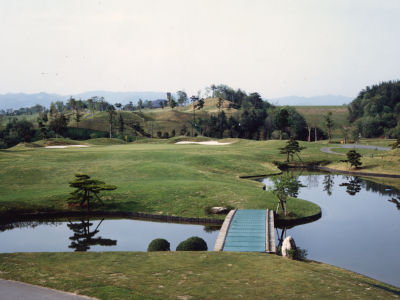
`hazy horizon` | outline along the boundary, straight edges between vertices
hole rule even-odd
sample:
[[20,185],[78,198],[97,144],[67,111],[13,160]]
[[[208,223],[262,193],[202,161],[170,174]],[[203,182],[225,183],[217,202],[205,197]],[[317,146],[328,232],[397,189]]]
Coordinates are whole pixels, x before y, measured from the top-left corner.
[[301,1],[259,1],[225,0],[185,1],[181,0],[161,1],[73,1],[63,2],[26,0],[22,2],[0,2],[0,8],[3,25],[1,29],[3,46],[0,51],[4,66],[0,71],[1,86],[0,94],[13,93],[33,94],[43,92],[62,95],[74,95],[89,91],[103,90],[115,92],[150,91],[168,91],[173,93],[184,88],[190,96],[212,84],[224,84],[250,92],[258,92],[265,100],[292,96],[309,97],[320,95],[341,95],[354,98],[362,88],[384,81],[396,80],[398,76],[400,43],[399,39],[400,21],[397,17],[400,11],[400,1],[378,1],[365,0],[325,2],[307,0]]

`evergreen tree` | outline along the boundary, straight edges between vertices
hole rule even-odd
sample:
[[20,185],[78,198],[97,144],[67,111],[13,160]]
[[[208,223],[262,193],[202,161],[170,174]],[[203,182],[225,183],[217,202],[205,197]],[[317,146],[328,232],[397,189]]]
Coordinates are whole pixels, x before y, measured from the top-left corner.
[[122,136],[123,136],[124,128],[125,130],[125,125],[124,120],[121,113],[119,114],[118,125],[118,130],[121,135]]
[[287,154],[286,161],[289,162],[289,157],[291,156],[293,161],[293,155],[296,154],[299,158],[302,163],[303,163],[297,153],[301,152],[303,150],[307,148],[305,147],[300,147],[298,142],[296,141],[295,136],[292,136],[287,142],[285,147],[281,148],[278,148],[278,150],[281,150],[280,154]]
[[77,179],[69,182],[70,187],[76,188],[77,189],[69,194],[71,195],[68,199],[68,203],[79,203],[81,206],[87,202],[87,209],[89,212],[89,203],[92,198],[91,194],[94,194],[104,207],[105,205],[97,195],[100,191],[111,190],[115,190],[117,187],[113,185],[109,185],[102,181],[91,179],[88,175],[82,174],[76,174]]
[[335,124],[335,123],[332,118],[332,113],[330,110],[327,115],[327,116],[324,117],[324,125],[328,132],[329,143],[331,140],[331,131]]
[[350,163],[350,169],[354,166],[355,169],[357,169],[357,167],[362,165],[361,161],[360,163],[360,158],[363,156],[355,151],[357,150],[349,150],[346,154],[348,159],[343,161],[346,162]]
[[78,129],[78,135],[79,133],[79,124],[81,121],[83,114],[82,112],[81,114],[79,110],[76,106],[75,109],[74,120],[76,121]]

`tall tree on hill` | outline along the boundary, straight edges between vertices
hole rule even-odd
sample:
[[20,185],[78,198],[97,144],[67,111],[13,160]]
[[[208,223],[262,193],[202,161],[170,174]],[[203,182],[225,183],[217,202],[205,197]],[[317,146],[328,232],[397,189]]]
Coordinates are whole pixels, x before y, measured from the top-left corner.
[[72,109],[70,110],[75,110],[76,104],[76,100],[71,96],[67,103],[70,107]]
[[77,124],[78,130],[78,135],[79,133],[79,123],[80,123],[82,119],[83,113],[82,114],[76,106],[75,109],[74,117],[73,117]]
[[40,130],[42,134],[43,140],[47,140],[48,138],[48,130],[45,125],[42,121],[40,121],[38,122],[39,130]]
[[138,108],[140,113],[141,113],[141,109],[143,104],[143,101],[140,99],[139,98],[138,104]]
[[329,143],[331,140],[331,131],[335,124],[335,123],[332,118],[332,113],[330,110],[326,116],[324,116],[324,125],[328,132]]
[[193,117],[192,132],[192,137],[193,135],[194,128],[195,122],[195,110],[197,105],[194,103],[199,100],[198,99],[197,97],[193,95],[190,99],[191,99],[193,106]]
[[122,137],[123,137],[123,135],[125,127],[125,123],[121,113],[119,114],[118,125],[118,130]]
[[223,104],[224,101],[225,100],[219,97],[217,101],[216,107],[217,106],[220,113],[220,110]]
[[109,105],[106,111],[108,115],[107,120],[109,124],[110,128],[110,140],[112,137],[113,131],[116,124],[116,120],[117,114],[113,105]]
[[283,108],[279,110],[275,116],[274,121],[274,125],[278,128],[280,135],[280,140],[282,140],[283,130],[284,132],[285,127],[287,127],[288,123],[289,114],[287,110],[284,108]]
[[214,99],[215,91],[217,88],[215,84],[212,84],[210,87],[212,91],[212,96]]

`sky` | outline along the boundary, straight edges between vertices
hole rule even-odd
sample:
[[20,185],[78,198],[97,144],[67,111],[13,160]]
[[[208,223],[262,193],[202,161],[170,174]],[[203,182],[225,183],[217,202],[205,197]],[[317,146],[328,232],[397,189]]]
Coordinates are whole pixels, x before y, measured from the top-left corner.
[[73,0],[65,1],[17,0],[0,2],[0,35],[1,43],[0,94],[11,93],[37,93],[42,92],[66,95],[98,90],[129,92],[140,91],[175,92],[184,89],[190,96],[212,84],[225,84],[235,89],[240,88],[248,93],[257,91],[265,100],[293,95],[307,97],[330,94],[356,97],[361,89],[379,82],[398,79],[400,67],[400,1],[342,0],[329,1],[311,0],[245,0],[128,0],[111,1]]

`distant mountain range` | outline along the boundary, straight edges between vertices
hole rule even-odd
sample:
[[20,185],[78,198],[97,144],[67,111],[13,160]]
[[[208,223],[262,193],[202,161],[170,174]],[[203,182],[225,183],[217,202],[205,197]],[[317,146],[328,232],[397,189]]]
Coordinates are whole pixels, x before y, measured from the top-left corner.
[[[57,94],[50,94],[43,92],[35,94],[28,94],[22,93],[16,94],[8,93],[0,96],[0,109],[18,109],[22,107],[30,107],[39,104],[48,108],[51,102],[62,101],[66,102],[71,96],[77,99],[86,100],[94,96],[103,97],[110,103],[119,103],[126,104],[131,100],[135,105],[139,99],[146,100],[166,99],[166,92],[154,92],[150,91],[144,92],[119,92],[97,91],[92,91],[79,94],[62,96]],[[354,98],[336,95],[326,95],[324,96],[304,97],[292,96],[272,99],[268,99],[269,102],[280,106],[282,105],[299,106],[334,105],[338,105],[349,104]],[[177,98],[177,94],[171,93],[176,98]]]
[[269,99],[268,98],[268,102],[281,106],[285,105],[294,106],[334,106],[338,105],[349,104],[354,98],[344,96],[336,95],[326,95],[322,96],[307,97],[291,96],[281,98]]

